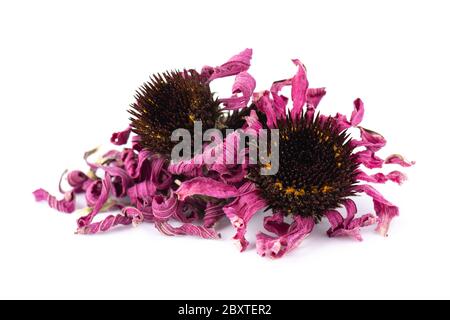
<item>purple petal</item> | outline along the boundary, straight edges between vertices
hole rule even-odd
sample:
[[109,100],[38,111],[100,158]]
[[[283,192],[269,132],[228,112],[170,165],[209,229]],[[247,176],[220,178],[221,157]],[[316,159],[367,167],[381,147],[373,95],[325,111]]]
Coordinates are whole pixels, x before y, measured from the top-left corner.
[[279,92],[285,87],[293,85],[292,84],[292,78],[289,79],[279,80],[272,83],[272,85],[270,91],[272,95],[276,95],[279,96]]
[[359,241],[363,240],[360,232],[360,228],[368,226],[373,224],[377,222],[377,218],[370,214],[366,214],[358,218],[354,219],[356,212],[356,207],[355,203],[351,199],[347,199],[344,203],[347,213],[347,217],[344,219],[338,211],[334,210],[329,211],[325,214],[331,224],[331,228],[327,231],[328,237],[335,237],[344,236],[351,237]]
[[178,196],[178,198],[182,201],[187,197],[195,195],[200,195],[209,196],[217,198],[226,198],[235,197],[238,195],[238,191],[235,187],[215,180],[210,178],[202,177],[197,177],[182,183],[176,192]]
[[258,109],[259,110],[265,114],[267,118],[267,125],[269,128],[273,128],[276,126],[277,120],[277,115],[273,106],[273,102],[271,98],[270,97],[270,92],[268,91],[263,91],[265,92],[254,93],[253,96],[253,101]]
[[112,144],[120,146],[126,144],[129,138],[131,131],[131,127],[128,127],[128,128],[120,132],[113,133],[110,140]]
[[289,228],[286,234],[277,237],[273,237],[263,233],[258,233],[256,242],[257,252],[262,256],[267,256],[271,258],[280,258],[287,253],[298,246],[311,232],[314,226],[314,220],[311,218],[303,218],[300,216],[295,216],[294,221]]
[[348,128],[357,126],[362,120],[364,115],[364,105],[362,101],[359,98],[354,101],[354,109],[351,115],[351,117],[349,121],[346,116],[339,113],[338,112],[334,118],[337,122],[339,129],[339,130],[343,130],[348,129]]
[[245,239],[245,235],[248,223],[257,212],[267,206],[264,200],[260,197],[255,185],[250,182],[246,182],[239,190],[240,195],[231,203],[223,207],[223,210],[237,232],[233,238],[239,241],[240,249],[243,252],[248,246],[249,242]]
[[256,112],[253,110],[251,110],[250,115],[245,117],[246,123],[244,126],[244,129],[249,129],[254,130],[257,132],[262,129],[263,129],[263,127],[258,117]]
[[377,215],[379,219],[378,225],[376,229],[377,232],[384,236],[388,236],[388,233],[391,222],[393,218],[399,215],[399,210],[397,206],[391,205],[387,205],[382,202],[379,202],[374,200],[374,208]]
[[[134,207],[124,207],[122,210],[122,214],[123,214],[127,217],[131,218],[131,220],[134,226],[135,226],[143,222],[146,220],[145,213],[138,209]],[[153,215],[151,215],[151,221],[153,221]],[[149,214],[147,212],[147,221],[148,219]]]
[[105,173],[105,177],[102,181],[101,193],[96,201],[92,210],[87,216],[81,217],[78,219],[77,224],[78,222],[78,227],[83,227],[89,225],[92,221],[94,217],[98,214],[108,199],[112,188],[111,178],[108,173]]
[[248,70],[250,66],[250,61],[252,57],[252,49],[245,49],[245,50],[229,59],[228,61],[219,67],[213,68],[207,66],[203,68],[201,74],[209,76],[208,80],[209,82],[215,79],[236,75],[240,73]]
[[156,221],[155,226],[161,233],[169,236],[184,235],[191,235],[199,237],[206,239],[216,239],[220,238],[220,234],[216,233],[213,229],[205,228],[207,227],[193,225],[188,223],[184,224],[179,227],[174,227],[166,222]]
[[376,132],[366,129],[362,127],[359,127],[361,138],[361,140],[354,140],[353,144],[354,144],[355,147],[362,146],[374,152],[378,151],[386,145],[386,141],[384,137],[380,134]]
[[343,226],[344,220],[344,219],[340,213],[338,211],[334,210],[330,210],[325,214],[331,226],[329,230],[327,232],[329,236],[331,236],[330,234],[336,230]]
[[142,151],[142,147],[140,143],[141,142],[141,138],[138,136],[136,135],[132,137],[132,149],[138,152]]
[[133,179],[141,179],[144,177],[148,176],[148,172],[150,171],[149,162],[150,152],[146,150],[143,150],[138,153],[137,160],[134,153],[132,150],[128,149],[130,152],[123,156],[122,161],[123,159],[125,169],[129,175]]
[[[336,227],[332,227],[327,231],[328,237],[350,237],[356,239],[354,240],[362,241],[363,239],[360,233],[360,228],[362,227],[369,226],[373,224],[377,221],[377,218],[370,214],[366,214],[357,219],[352,220],[350,226],[346,227],[340,225]],[[326,215],[331,224],[335,223],[336,219],[340,219],[336,216],[342,217],[339,212],[335,211],[336,210],[331,210],[326,213]]]
[[361,99],[360,100],[359,98],[354,101],[354,110],[351,115],[350,124],[350,125],[354,127],[358,125],[363,120],[364,114],[364,104]]
[[69,172],[67,176],[67,180],[69,184],[73,189],[73,191],[77,193],[85,191],[92,182],[92,181],[86,174],[81,171],[77,170],[76,170]]
[[49,194],[46,190],[42,189],[38,189],[33,192],[34,197],[37,202],[43,201],[47,201],[48,205],[52,208],[60,212],[66,213],[70,213],[74,212],[75,208],[75,196],[72,191],[66,192],[63,199],[58,200],[53,196]]
[[375,152],[367,149],[367,150],[360,151],[354,154],[357,158],[357,161],[364,165],[366,167],[370,169],[376,168],[380,168],[384,165],[384,160],[376,156]]
[[256,82],[254,78],[250,74],[246,72],[242,72],[237,75],[234,83],[232,89],[233,94],[230,98],[220,99],[220,101],[224,104],[225,108],[223,109],[233,110],[242,108],[246,107],[254,91],[256,86]]
[[326,92],[325,88],[309,88],[306,93],[306,102],[307,106],[306,117],[307,119],[311,120],[314,118],[315,110],[323,97],[326,93]]
[[100,232],[105,232],[118,225],[130,225],[132,222],[132,218],[119,213],[118,215],[110,215],[101,221],[100,222],[90,223],[86,225],[78,227],[76,234],[94,234]]
[[346,226],[347,227],[353,219],[357,211],[357,209],[356,205],[354,201],[350,199],[346,199],[343,203],[347,213],[347,216],[344,222],[344,226]]
[[167,159],[160,157],[156,157],[152,159],[151,166],[151,179],[152,183],[156,186],[156,188],[160,190],[164,190],[170,187],[173,182],[172,175],[164,168],[167,162]]
[[294,119],[302,113],[304,105],[306,101],[306,93],[309,85],[306,74],[306,70],[304,66],[298,59],[294,59],[293,61],[296,66],[298,66],[298,71],[292,79],[292,92],[291,92],[293,104],[293,108],[291,113]]
[[279,94],[279,93],[284,87],[292,85],[292,79],[284,79],[286,80],[277,81],[272,84],[270,91],[271,94],[273,99],[273,107],[275,112],[276,118],[279,118],[284,119],[286,116],[286,107],[289,100],[288,98],[284,96]]
[[[247,174],[248,162],[246,161],[242,164],[225,164],[228,163],[237,163],[238,158],[245,159],[248,152],[246,148],[239,150],[239,142],[241,137],[238,131],[235,132],[226,136],[224,142],[220,143],[214,151],[220,158],[211,165],[208,165],[209,176],[213,172],[217,173],[222,181],[231,184],[241,182]],[[250,117],[248,117],[248,121],[244,127],[243,131],[248,134],[253,135],[257,135],[255,128],[261,127],[254,112],[252,112]],[[207,159],[205,155],[210,153],[207,148],[204,153],[205,154],[204,158]]]
[[223,210],[223,205],[211,203],[212,202],[208,202],[205,211],[205,215],[203,221],[203,226],[207,228],[209,228],[213,227],[216,223],[218,221],[222,218],[225,214]]
[[[106,159],[106,163],[114,162],[121,158],[121,152],[117,150],[109,150],[109,151],[105,153],[102,157],[104,159],[103,162],[104,164]],[[127,150],[126,148],[125,150]]]
[[403,173],[399,171],[392,171],[386,175],[382,173],[378,173],[370,175],[364,172],[360,172],[357,177],[358,180],[361,180],[374,183],[386,183],[387,181],[391,181],[396,183],[400,185],[405,181],[407,180],[407,176]]
[[407,160],[402,156],[398,154],[395,154],[391,155],[386,158],[384,163],[387,164],[397,164],[403,167],[409,167],[415,164],[415,161],[409,161]]
[[284,215],[281,213],[274,213],[273,215],[265,217],[264,220],[264,227],[266,230],[279,236],[286,234],[290,226],[288,223],[284,222]]
[[147,206],[151,204],[153,197],[156,193],[156,187],[150,180],[146,180],[142,182],[137,184],[136,184],[132,187],[128,189],[127,193],[130,198],[132,204],[137,204],[139,203],[143,205],[143,206]]
[[130,177],[134,176],[135,175],[137,170],[136,169],[138,164],[138,160],[137,159],[136,154],[133,149],[126,148],[120,152],[119,157],[120,161],[122,162],[121,165],[126,171]]
[[238,183],[244,180],[244,179],[247,174],[247,164],[230,165],[220,164],[214,164],[210,167],[210,171],[214,171],[218,173],[220,180],[228,184],[231,184]]
[[356,228],[364,227],[372,225],[377,222],[378,222],[378,218],[371,214],[365,214],[360,217],[353,219],[346,229],[350,230],[354,230]]
[[322,88],[308,88],[306,94],[306,103],[311,106],[315,109],[319,104],[323,97],[325,96],[326,92],[326,88]]
[[204,154],[197,154],[192,158],[188,160],[182,160],[175,163],[171,162],[168,167],[168,172],[175,175],[184,175],[190,177],[195,177],[201,175],[202,169],[205,163]]
[[124,169],[117,167],[112,167],[102,166],[101,168],[107,173],[111,176],[112,180],[111,182],[112,184],[112,194],[116,197],[121,198],[126,196],[128,188],[132,185],[132,181],[128,174]]
[[180,204],[173,218],[181,222],[192,222],[198,220],[200,216],[204,213],[206,214],[205,209],[206,211],[206,203],[201,199],[192,198],[188,198],[183,201],[179,201]]
[[375,211],[378,217],[378,225],[376,231],[382,235],[387,236],[391,220],[395,217],[399,215],[399,211],[398,207],[394,205],[385,199],[376,189],[369,185],[360,185],[355,188],[355,191],[365,193],[373,199]]
[[98,200],[100,196],[102,188],[102,181],[100,180],[94,180],[88,187],[85,194],[86,201],[88,205],[88,206],[93,207]]
[[171,192],[167,198],[161,195],[157,195],[153,197],[152,206],[152,210],[154,217],[160,221],[165,221],[171,218],[172,215],[176,213],[178,206],[178,200],[172,192]]

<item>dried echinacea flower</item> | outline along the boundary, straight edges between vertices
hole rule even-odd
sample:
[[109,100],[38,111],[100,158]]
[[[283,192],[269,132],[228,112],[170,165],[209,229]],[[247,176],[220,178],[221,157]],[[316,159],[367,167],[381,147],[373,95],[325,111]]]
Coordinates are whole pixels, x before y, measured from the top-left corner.
[[[137,99],[131,112],[133,117],[131,126],[122,131],[113,134],[110,141],[117,146],[125,145],[131,139],[131,147],[125,147],[120,150],[111,150],[102,155],[97,161],[88,160],[99,150],[94,149],[85,153],[84,158],[89,169],[85,172],[77,170],[71,171],[65,176],[70,187],[67,191],[59,188],[63,195],[60,200],[43,189],[39,189],[32,193],[37,201],[45,201],[52,208],[65,213],[72,213],[77,209],[81,209],[82,216],[77,220],[76,234],[93,234],[107,231],[118,226],[137,225],[144,222],[153,223],[160,232],[166,235],[191,235],[209,239],[221,236],[211,228],[215,221],[223,214],[217,204],[191,199],[181,199],[175,192],[179,187],[179,182],[187,177],[173,175],[168,169],[168,162],[167,154],[171,148],[170,137],[173,129],[189,128],[194,120],[200,120],[205,129],[215,126],[220,113],[219,103],[230,109],[247,103],[253,93],[242,86],[242,79],[246,84],[254,85],[254,80],[247,72],[250,66],[252,50],[246,49],[218,67],[205,66],[199,74],[194,70],[167,73],[156,76],[138,92]],[[236,75],[231,97],[219,100],[215,99],[209,88],[209,83],[217,79]],[[76,201],[79,194],[84,194],[87,206],[86,208],[77,208]],[[103,212],[119,211],[103,217]],[[172,226],[171,221],[178,221],[178,226]],[[139,134],[132,136],[132,129]]]
[[220,102],[213,95],[208,84],[202,76],[195,71],[167,72],[161,74],[152,75],[150,82],[145,83],[136,94],[136,100],[129,111],[132,115],[131,122],[132,129],[140,138],[141,145],[147,149],[164,155],[169,154],[176,143],[171,141],[171,135],[174,130],[181,128],[189,130],[192,135],[194,131],[194,121],[201,121],[203,130],[215,128],[221,114],[219,107]]
[[288,215],[299,215],[303,217],[311,217],[317,222],[321,220],[327,210],[339,207],[346,199],[354,194],[354,187],[357,181],[359,163],[357,157],[353,152],[354,147],[350,142],[348,134],[344,131],[341,132],[332,118],[322,118],[318,115],[315,119],[308,118],[303,114],[299,117],[294,119],[290,116],[284,119],[280,119],[277,124],[279,131],[279,171],[273,175],[262,175],[260,166],[252,168],[249,177],[257,186],[270,209],[277,212],[282,212]]
[[[233,118],[228,114],[224,114],[224,110],[233,110],[244,107],[250,99],[255,86],[255,81],[251,75],[247,73],[252,55],[252,49],[247,49],[231,58],[225,63],[217,67],[206,66],[199,72],[194,70],[174,71],[155,75],[136,92],[136,102],[132,104],[130,110],[132,131],[137,134],[142,147],[150,151],[166,155],[170,154],[176,142],[171,141],[171,133],[177,129],[188,129],[192,136],[194,128],[194,121],[201,122],[203,131],[213,128],[223,129],[237,125],[235,121],[244,115],[239,116],[237,112]],[[219,99],[215,97],[210,88],[210,83],[217,79],[236,75],[232,90],[233,95],[228,98]]]
[[[404,174],[395,170],[386,175],[380,172],[370,175],[364,171],[364,167],[369,169],[380,168],[385,164],[396,163],[406,167],[412,164],[395,154],[384,160],[375,154],[387,143],[384,137],[377,133],[359,126],[364,116],[364,106],[360,98],[354,101],[354,110],[350,118],[338,113],[335,117],[316,113],[317,104],[325,94],[325,88],[309,89],[304,66],[297,60],[293,61],[298,67],[298,73],[291,79],[275,83],[271,91],[272,99],[266,94],[256,95],[255,105],[269,112],[268,118],[273,120],[266,125],[280,128],[280,168],[278,173],[272,176],[261,176],[256,169],[251,175],[260,192],[260,196],[273,210],[273,215],[266,218],[264,222],[265,229],[277,236],[271,236],[261,232],[257,236],[257,249],[259,254],[274,257],[280,257],[298,245],[312,230],[315,224],[325,217],[329,220],[331,227],[327,233],[330,237],[339,236],[349,236],[361,241],[360,228],[377,223],[377,231],[386,237],[391,220],[399,213],[398,207],[389,202],[372,186],[364,182],[383,183],[390,181],[400,184],[407,178]],[[351,196],[364,193],[373,198],[375,215],[369,214],[356,217],[357,208]],[[287,99],[277,93],[285,86],[292,86],[293,109],[287,117],[285,110]],[[360,130],[360,139],[352,137],[346,130],[353,127]],[[343,206],[348,215],[344,218],[336,209]],[[294,219],[290,225],[284,221],[287,214]]]
[[[260,255],[279,258],[300,244],[312,231],[315,224],[326,218],[331,226],[327,233],[330,237],[348,236],[361,241],[360,228],[377,223],[377,231],[386,237],[392,219],[399,214],[398,207],[388,201],[372,186],[366,183],[383,183],[390,181],[400,184],[407,178],[402,172],[395,170],[387,174],[380,173],[368,174],[363,168],[372,169],[379,168],[389,164],[396,164],[406,167],[413,165],[397,154],[383,159],[376,154],[386,143],[384,136],[360,126],[364,113],[364,105],[360,99],[355,100],[354,107],[350,119],[339,113],[334,116],[321,115],[315,110],[326,92],[324,88],[309,88],[305,67],[297,60],[293,60],[299,71],[292,78],[275,82],[269,90],[253,94],[252,110],[248,107],[249,114],[242,128],[252,128],[258,132],[263,128],[275,128],[279,130],[279,171],[273,175],[260,175],[262,164],[255,167],[250,166],[245,170],[249,173],[239,181],[233,180],[234,189],[229,191],[229,184],[214,183],[211,178],[207,181],[196,178],[182,184],[177,192],[184,197],[201,194],[218,195],[228,192],[234,199],[221,208],[237,231],[233,239],[237,239],[241,250],[245,250],[249,244],[245,237],[246,230],[249,222],[258,211],[265,208],[271,208],[273,214],[264,218],[264,228],[273,235],[262,233],[257,234],[256,248]],[[366,214],[356,217],[357,209],[352,196],[364,193],[373,199],[375,214]],[[196,165],[187,162],[168,168],[174,172],[194,170]],[[292,111],[287,110],[289,99],[279,93],[285,86],[291,86]],[[349,134],[346,130],[353,127],[358,129],[360,133],[359,139]],[[344,217],[336,209],[343,206],[348,214]],[[221,167],[222,172],[227,172],[227,167]],[[214,170],[214,165],[207,168]],[[246,108],[238,111],[244,113]],[[262,113],[264,117],[257,117]]]

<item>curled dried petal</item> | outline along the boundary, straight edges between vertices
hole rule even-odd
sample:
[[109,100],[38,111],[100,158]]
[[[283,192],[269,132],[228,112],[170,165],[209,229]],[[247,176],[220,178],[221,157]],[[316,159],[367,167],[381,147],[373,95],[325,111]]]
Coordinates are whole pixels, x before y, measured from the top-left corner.
[[151,165],[151,180],[157,189],[162,190],[167,189],[172,183],[173,182],[172,175],[164,168],[167,161],[165,158],[157,157],[156,157],[152,160]]
[[119,214],[115,215],[110,215],[106,217],[106,218],[99,222],[91,223],[83,226],[79,226],[76,232],[78,234],[94,234],[100,232],[105,232],[118,225],[128,225],[132,223],[133,219],[123,214]]
[[215,79],[236,75],[240,73],[248,70],[250,66],[250,61],[252,57],[252,49],[245,49],[245,50],[236,55],[231,58],[225,63],[218,67],[212,68],[207,66],[203,68],[201,72],[202,76],[207,76],[209,82]]
[[361,180],[374,183],[386,183],[387,181],[391,181],[396,183],[400,185],[405,181],[407,180],[407,176],[403,173],[399,171],[392,171],[386,175],[382,173],[378,173],[370,175],[364,172],[360,172],[357,177],[358,180]]
[[150,152],[146,150],[143,150],[138,153],[137,160],[135,156],[124,159],[124,165],[126,170],[131,178],[139,180],[147,176],[150,171],[149,162]]
[[67,176],[67,180],[70,186],[73,187],[73,191],[77,193],[80,192],[86,191],[86,190],[92,181],[86,174],[81,171],[77,170],[76,170],[69,172]]
[[387,236],[390,224],[393,218],[399,215],[399,211],[398,207],[394,205],[384,198],[376,189],[369,185],[358,185],[355,191],[365,193],[373,199],[374,207],[376,213],[378,217],[378,225],[376,229],[377,232],[384,236]]
[[98,200],[100,196],[102,189],[102,181],[100,180],[95,180],[89,185],[86,191],[85,195],[88,206],[93,207]]
[[353,144],[355,147],[362,146],[371,151],[375,152],[379,150],[385,146],[386,144],[386,139],[380,134],[376,132],[362,127],[358,127],[360,131],[361,138],[362,139],[358,141],[354,139]]
[[264,113],[267,119],[267,123],[268,128],[275,128],[275,127],[277,123],[277,115],[276,110],[274,107],[273,101],[270,97],[270,92],[268,91],[264,91],[262,92],[254,93],[253,96],[253,101],[258,110]]
[[279,95],[277,91],[277,93],[271,92],[272,96],[272,100],[271,101],[273,109],[275,114],[275,118],[280,119],[284,119],[286,118],[286,114],[287,106],[289,99],[283,95]]
[[288,98],[283,95],[280,94],[280,92],[284,87],[292,85],[292,79],[284,79],[286,80],[282,80],[274,82],[271,87],[270,90],[273,100],[273,108],[275,112],[276,118],[279,118],[284,119],[286,116],[286,107],[289,100]]
[[239,188],[239,196],[232,202],[224,207],[223,210],[237,232],[233,238],[239,241],[240,249],[242,252],[247,248],[249,243],[245,237],[248,223],[257,212],[267,206],[266,202],[260,197],[255,185],[247,181],[244,185]]
[[168,172],[175,175],[184,175],[188,177],[195,177],[201,175],[203,165],[205,163],[203,154],[197,154],[192,158],[188,160],[182,160],[178,162],[171,162],[168,167]]
[[214,165],[210,168],[218,173],[219,173],[221,180],[229,184],[239,183],[239,182],[243,181],[245,177],[247,174],[247,165],[245,164],[233,165],[223,165],[217,164],[219,165]]
[[182,235],[191,235],[199,237],[206,239],[216,239],[220,238],[220,234],[217,233],[213,230],[202,226],[198,226],[188,223],[183,224],[179,227],[174,227],[167,222],[156,221],[155,226],[161,233],[169,236]]
[[225,214],[223,210],[223,205],[210,202],[208,202],[206,206],[204,220],[203,218],[203,223],[204,227],[209,228],[213,227],[217,221],[219,221]]
[[172,215],[176,213],[178,205],[178,200],[175,195],[171,192],[167,198],[161,195],[157,195],[153,197],[152,206],[152,210],[154,217],[160,221],[165,221],[169,219]]
[[286,234],[290,226],[288,223],[284,222],[284,216],[282,213],[278,212],[276,213],[275,213],[270,216],[266,216],[264,219],[264,227],[266,230],[279,236]]
[[267,256],[271,258],[280,258],[293,249],[300,245],[300,243],[312,232],[314,225],[314,220],[311,218],[304,218],[299,215],[294,217],[294,222],[290,226],[286,234],[277,237],[273,237],[263,233],[258,233],[256,242],[257,252],[262,256]]
[[315,110],[319,104],[323,97],[325,96],[326,92],[326,88],[322,87],[320,88],[308,88],[306,94],[306,101],[307,105],[312,106]]
[[351,127],[355,127],[363,120],[364,112],[364,105],[361,99],[357,98],[354,102],[354,108],[349,121],[346,116],[339,113],[336,114],[335,119],[337,122],[340,129],[340,130],[344,130],[349,128]]
[[251,110],[250,115],[245,117],[246,122],[243,128],[244,128],[244,131],[253,130],[256,132],[259,132],[263,127],[258,117],[256,112],[253,110]]
[[120,198],[125,196],[127,195],[127,191],[129,187],[132,183],[132,181],[128,174],[124,169],[117,167],[110,167],[102,166],[102,169],[110,175],[112,179],[112,194],[116,197]]
[[[121,158],[122,154],[123,153],[117,150],[110,150],[103,154],[103,155],[100,162],[102,164],[109,164],[111,163],[116,162]],[[130,150],[128,149],[123,149],[126,150]]]
[[[122,214],[126,216],[127,217],[131,218],[131,220],[134,226],[136,226],[141,223],[144,222],[145,218],[145,213],[142,211],[134,207],[124,207],[122,210]],[[147,216],[149,215],[147,212]],[[153,221],[153,216],[152,219]]]
[[152,201],[153,196],[156,194],[156,187],[150,180],[146,180],[142,182],[137,184],[128,189],[127,193],[130,198],[132,204],[136,204],[140,203],[144,205],[144,206],[148,206]]
[[350,124],[350,125],[354,127],[360,124],[363,119],[364,115],[364,104],[360,98],[357,98],[354,102],[354,109],[351,115]]
[[240,72],[236,77],[235,81],[233,85],[232,90],[233,95],[229,98],[221,99],[220,100],[224,105],[226,109],[230,110],[234,110],[246,107],[254,91],[256,86],[256,82],[254,78],[250,74],[246,72]]
[[344,219],[338,211],[334,210],[330,210],[325,214],[329,221],[331,225],[330,229],[327,232],[328,236],[331,237],[345,236],[352,237],[359,241],[363,241],[362,237],[360,233],[360,228],[368,226],[374,224],[378,219],[371,214],[366,214],[358,218],[354,218],[356,213],[356,207],[355,203],[351,199],[347,199],[344,204],[347,212],[347,217]]
[[181,222],[191,222],[199,220],[201,216],[203,216],[205,212],[206,208],[206,202],[202,199],[191,197],[192,198],[187,198],[183,201],[179,201],[178,209],[173,217],[175,219]]
[[321,100],[326,93],[326,92],[325,88],[308,88],[307,92],[306,93],[306,105],[307,109],[306,114],[306,118],[310,121],[313,119],[315,112],[316,109]]
[[70,213],[74,212],[75,208],[75,196],[72,191],[66,192],[63,199],[58,200],[53,196],[43,189],[36,189],[33,193],[35,200],[39,202],[42,201],[46,201],[51,208],[55,209],[60,212],[66,213]]
[[92,210],[87,216],[81,217],[78,219],[77,224],[78,222],[78,227],[83,227],[89,225],[92,221],[94,217],[98,214],[108,199],[112,188],[111,178],[107,172],[104,179],[100,182],[102,183],[101,188],[100,194],[95,203]]
[[121,145],[123,145],[127,143],[131,132],[131,127],[128,127],[128,128],[122,131],[113,133],[110,140],[112,144],[120,146]]
[[395,154],[391,155],[386,158],[384,163],[387,164],[397,164],[403,167],[409,167],[415,164],[415,161],[409,161],[407,160],[402,156],[398,154]]
[[295,118],[302,114],[304,104],[305,104],[306,100],[306,95],[309,84],[307,79],[305,66],[297,59],[294,59],[293,62],[297,67],[298,65],[298,70],[296,74],[292,79],[292,90],[291,94],[293,103],[293,108],[291,113],[294,119]]
[[136,135],[132,137],[132,149],[138,152],[142,151],[143,147],[142,149],[141,143],[140,145],[141,140],[140,136]]
[[176,192],[179,199],[183,201],[186,198],[191,196],[196,195],[210,196],[216,198],[225,198],[236,197],[238,194],[238,190],[234,186],[223,183],[210,178],[204,177],[197,177],[182,183]]
[[355,154],[359,162],[369,169],[377,168],[381,168],[384,164],[384,160],[377,156],[374,151],[367,149],[366,150],[360,151],[356,153]]

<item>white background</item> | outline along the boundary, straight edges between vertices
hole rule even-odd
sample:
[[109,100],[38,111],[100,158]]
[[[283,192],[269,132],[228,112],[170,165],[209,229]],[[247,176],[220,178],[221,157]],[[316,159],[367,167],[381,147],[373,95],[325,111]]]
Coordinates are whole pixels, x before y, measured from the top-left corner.
[[[2,1],[0,5],[0,120],[1,153],[0,198],[0,298],[156,298],[160,299],[251,298],[450,298],[448,137],[450,53],[448,35],[450,29],[448,1],[236,1]],[[94,236],[74,236],[76,215],[66,216],[34,202],[31,192],[40,186],[55,192],[60,173],[65,169],[85,168],[81,157],[84,151],[98,145],[107,147],[111,132],[127,127],[127,106],[133,102],[134,91],[154,72],[183,67],[201,68],[205,64],[218,65],[246,47],[255,49],[250,71],[257,80],[257,90],[267,89],[273,81],[292,76],[296,69],[289,60],[298,57],[306,64],[311,87],[326,86],[329,92],[320,105],[321,113],[351,113],[353,98],[362,97],[366,107],[364,126],[382,133],[389,141],[381,156],[397,152],[417,161],[417,166],[406,170],[410,180],[402,186],[388,185],[380,187],[388,199],[400,206],[402,216],[394,221],[388,238],[379,237],[371,227],[363,231],[364,241],[360,243],[347,239],[329,239],[325,234],[327,223],[317,226],[313,234],[294,252],[277,261],[258,257],[253,245],[241,255],[230,239],[234,232],[230,226],[222,226],[223,240],[209,241],[186,237],[164,237],[150,224]],[[361,196],[357,201],[361,213],[372,212],[371,200]],[[223,95],[228,94],[231,81],[218,81],[213,88]],[[261,219],[256,219],[250,228],[249,238],[253,244],[256,231],[261,229]]]

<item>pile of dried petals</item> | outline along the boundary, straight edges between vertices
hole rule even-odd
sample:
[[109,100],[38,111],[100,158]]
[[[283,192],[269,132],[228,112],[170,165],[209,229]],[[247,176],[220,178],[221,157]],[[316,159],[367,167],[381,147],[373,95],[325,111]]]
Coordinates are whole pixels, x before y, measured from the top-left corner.
[[[264,228],[273,235],[257,233],[256,248],[260,255],[278,258],[299,245],[311,232],[315,224],[326,218],[331,225],[327,233],[329,237],[348,236],[361,241],[360,228],[376,224],[378,233],[386,236],[392,219],[399,214],[399,208],[387,200],[369,183],[383,183],[390,181],[400,184],[407,178],[398,170],[387,173],[368,174],[362,168],[374,169],[393,164],[408,167],[413,165],[398,154],[382,159],[376,153],[387,144],[383,136],[360,126],[364,113],[364,105],[360,99],[354,100],[354,110],[349,118],[339,113],[334,116],[321,115],[315,110],[326,92],[324,88],[309,88],[305,68],[299,60],[292,60],[298,70],[292,78],[274,82],[270,90],[254,93],[256,82],[248,71],[253,50],[247,49],[217,67],[205,67],[200,71],[186,70],[155,75],[137,91],[136,100],[129,111],[132,116],[130,125],[126,130],[112,134],[111,143],[117,146],[126,145],[130,139],[132,146],[106,152],[97,162],[90,162],[88,158],[98,150],[89,151],[84,155],[89,171],[71,171],[65,176],[72,190],[63,193],[65,198],[59,200],[41,188],[33,192],[37,201],[46,201],[50,207],[65,213],[75,212],[75,194],[84,193],[88,207],[83,210],[87,213],[77,220],[77,234],[93,234],[107,231],[119,225],[137,225],[144,222],[152,222],[160,232],[167,235],[193,235],[209,239],[220,238],[213,226],[222,218],[228,219],[236,230],[235,238],[243,252],[249,244],[245,237],[247,226],[253,215],[270,209],[272,213],[264,218]],[[262,129],[279,128],[280,165],[276,175],[261,175],[258,168],[262,165],[209,163],[203,160],[208,150],[203,149],[192,159],[175,163],[170,161],[170,151],[173,146],[169,136],[174,129],[183,128],[192,131],[194,120],[202,121],[204,128],[239,129],[258,133]],[[208,85],[217,78],[235,76],[231,98],[216,99]],[[364,193],[373,199],[374,213],[356,217],[356,206],[351,197],[359,193]],[[290,87],[293,107],[288,111],[289,98],[280,93],[284,87]],[[234,148],[230,141],[237,137],[232,134],[223,139],[223,148]],[[346,130],[352,127],[359,129],[360,138],[353,138]],[[113,212],[105,217],[95,219],[100,212]],[[346,209],[345,218],[337,211],[338,206]]]

